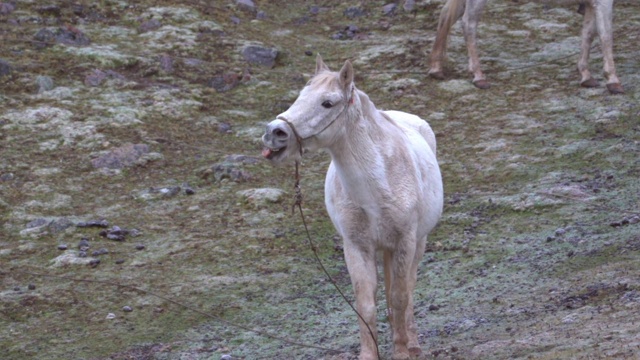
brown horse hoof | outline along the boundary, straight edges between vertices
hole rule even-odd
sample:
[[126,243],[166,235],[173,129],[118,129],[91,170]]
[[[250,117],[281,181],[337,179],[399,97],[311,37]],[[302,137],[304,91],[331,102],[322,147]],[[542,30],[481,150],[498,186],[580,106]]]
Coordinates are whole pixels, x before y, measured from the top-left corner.
[[480,89],[489,89],[490,87],[490,83],[486,80],[482,79],[484,80],[478,80],[473,82],[474,86]]
[[427,74],[432,78],[438,80],[444,80],[445,78],[444,73],[441,71],[435,71],[431,72],[431,71]]
[[612,83],[606,85],[608,90],[611,94],[624,94],[624,90],[620,83]]
[[599,85],[598,81],[592,78],[588,78],[590,79],[584,81],[580,84],[582,87],[589,88],[594,88],[599,86]]
[[413,357],[418,357],[422,355],[422,349],[419,347],[410,347],[409,350],[410,355]]

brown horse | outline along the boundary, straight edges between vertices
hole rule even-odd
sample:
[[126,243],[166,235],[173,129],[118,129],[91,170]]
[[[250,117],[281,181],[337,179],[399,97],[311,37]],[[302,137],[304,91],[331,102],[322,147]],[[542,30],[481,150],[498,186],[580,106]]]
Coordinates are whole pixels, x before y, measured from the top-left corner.
[[[613,57],[612,13],[613,5],[613,0],[537,0],[538,2],[558,4],[579,4],[579,12],[584,15],[582,34],[581,54],[577,65],[581,76],[581,87],[598,87],[598,81],[593,78],[588,68],[589,54],[592,42],[597,32],[599,36],[604,60],[604,72],[607,88],[611,94],[620,94],[624,92],[616,73]],[[463,32],[469,56],[469,70],[473,75],[473,84],[480,89],[487,89],[490,85],[481,69],[476,44],[476,30],[483,8],[488,0],[447,0],[441,13],[435,42],[433,46],[429,73],[432,78],[443,79],[442,63],[444,56],[448,35],[453,24],[462,17]]]

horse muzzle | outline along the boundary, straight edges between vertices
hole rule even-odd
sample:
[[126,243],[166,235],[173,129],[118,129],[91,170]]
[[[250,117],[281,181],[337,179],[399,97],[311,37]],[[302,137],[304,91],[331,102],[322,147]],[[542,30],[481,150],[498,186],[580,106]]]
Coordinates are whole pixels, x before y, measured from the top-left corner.
[[265,134],[262,136],[262,140],[265,147],[262,152],[263,157],[270,160],[282,160],[285,154],[286,150],[290,143],[293,132],[287,122],[280,119],[275,119],[266,126]]

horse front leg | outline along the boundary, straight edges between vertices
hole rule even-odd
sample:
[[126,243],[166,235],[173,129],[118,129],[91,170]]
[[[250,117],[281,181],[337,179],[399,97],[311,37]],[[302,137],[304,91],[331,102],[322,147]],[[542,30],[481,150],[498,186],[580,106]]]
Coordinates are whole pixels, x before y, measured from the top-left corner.
[[481,69],[477,47],[477,26],[480,20],[483,8],[486,3],[486,0],[478,0],[474,1],[469,1],[467,8],[462,18],[463,32],[468,52],[469,60],[469,70],[473,75],[473,84],[480,89],[488,89],[490,85]]
[[412,295],[415,285],[416,274],[412,274],[415,254],[418,249],[415,249],[415,242],[411,241],[400,241],[400,246],[388,255],[390,258],[387,264],[390,268],[390,288],[388,299],[391,315],[390,319],[393,333],[393,360],[403,360],[408,359],[413,355],[419,355],[421,350],[417,341],[417,330],[415,326],[415,321],[413,317],[413,299]]
[[625,92],[616,74],[615,66],[613,56],[613,31],[612,27],[613,17],[613,0],[602,0],[604,1],[594,2],[595,10],[595,20],[600,39],[603,56],[604,68],[604,74],[607,81],[607,88],[611,94],[621,94]]
[[581,36],[581,51],[578,63],[578,71],[580,72],[581,80],[581,86],[590,88],[598,86],[598,81],[594,79],[591,75],[588,62],[589,62],[590,50],[591,45],[596,32],[595,10],[590,4],[585,4],[580,8],[584,11],[583,26]]
[[360,341],[361,347],[359,360],[378,360],[377,337],[375,296],[377,288],[377,282],[375,250],[368,251],[357,247],[349,243],[348,239],[345,239],[344,247],[345,259],[352,283],[355,294],[356,302],[356,309],[360,316],[358,320],[360,331]]

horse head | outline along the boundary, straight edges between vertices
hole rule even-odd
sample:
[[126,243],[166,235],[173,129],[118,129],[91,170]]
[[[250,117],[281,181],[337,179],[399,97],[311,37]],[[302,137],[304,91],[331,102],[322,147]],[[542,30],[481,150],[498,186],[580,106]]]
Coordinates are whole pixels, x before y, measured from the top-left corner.
[[331,72],[319,54],[316,59],[316,69],[315,74],[301,91],[295,102],[284,112],[279,115],[267,125],[262,140],[264,145],[263,156],[275,163],[281,163],[291,158],[299,158],[304,150],[313,150],[326,147],[340,130],[341,126],[337,124],[344,116],[350,105],[354,103],[355,86],[353,82],[354,72],[351,63],[347,60],[339,72]]

